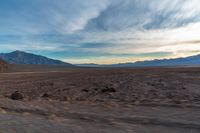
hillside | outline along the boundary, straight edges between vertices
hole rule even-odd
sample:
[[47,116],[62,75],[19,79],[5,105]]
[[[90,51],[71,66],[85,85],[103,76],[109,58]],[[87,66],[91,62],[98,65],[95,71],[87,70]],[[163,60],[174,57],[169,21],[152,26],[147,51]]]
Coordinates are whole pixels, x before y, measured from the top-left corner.
[[42,56],[29,53],[28,53],[21,51],[13,51],[15,52],[7,53],[2,53],[0,54],[0,58],[1,58],[10,64],[19,64],[36,65],[55,65],[62,66],[73,67],[73,65],[69,63],[63,62],[59,60],[56,60],[52,59]]

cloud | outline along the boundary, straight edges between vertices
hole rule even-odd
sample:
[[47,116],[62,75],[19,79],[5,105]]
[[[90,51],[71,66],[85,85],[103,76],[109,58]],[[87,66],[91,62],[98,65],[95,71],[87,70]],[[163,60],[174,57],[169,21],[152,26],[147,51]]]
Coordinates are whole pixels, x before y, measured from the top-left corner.
[[91,19],[86,27],[86,30],[90,30],[94,31],[98,30],[102,31],[118,31],[130,29],[151,29],[170,28],[179,27],[188,24],[192,22],[195,22],[200,20],[200,8],[199,10],[198,6],[200,3],[198,0],[190,0],[192,1],[184,0],[173,0],[175,1],[167,0],[162,0],[164,1],[156,0],[151,0],[153,1],[145,0],[115,0],[106,10],[101,13],[98,18]]
[[[16,49],[38,52],[53,57],[74,62],[81,61],[77,58],[81,58],[82,61],[107,63],[112,60],[112,62],[119,62],[134,61],[146,59],[163,58],[171,58],[198,53],[200,50],[199,40],[200,28],[200,0],[150,0],[92,0],[59,0],[55,1],[43,0],[19,0],[15,1],[11,0],[2,0],[0,7],[0,46],[8,51]],[[155,54],[157,53],[165,53],[163,54]]]
[[106,8],[109,3],[108,0],[101,0],[101,3],[97,0],[86,0],[82,1],[78,0],[60,0],[56,1],[42,0],[20,0],[16,1],[10,0],[2,0],[0,7],[0,16],[4,16],[0,18],[1,23],[0,28],[2,29],[0,33],[3,34],[49,34],[53,34],[57,33],[64,34],[71,33],[75,31],[80,30],[86,25],[87,21],[98,16],[102,10]]

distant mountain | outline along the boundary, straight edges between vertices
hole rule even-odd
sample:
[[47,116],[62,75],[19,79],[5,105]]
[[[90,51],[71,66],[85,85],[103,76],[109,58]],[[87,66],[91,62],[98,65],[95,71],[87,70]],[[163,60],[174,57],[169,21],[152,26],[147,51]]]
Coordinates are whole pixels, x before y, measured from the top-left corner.
[[2,53],[0,54],[0,58],[11,64],[22,64],[39,65],[56,65],[60,66],[73,67],[73,65],[69,63],[61,62],[63,61],[51,59],[43,56],[33,54],[24,52],[22,51],[13,51],[15,52],[7,53]]
[[144,61],[140,61],[133,63],[125,63],[119,64],[107,65],[110,67],[143,67],[160,66],[196,66],[200,65],[200,55],[194,55],[196,56],[191,56],[183,58],[167,59],[163,59],[157,60],[159,59],[153,60]]
[[191,56],[183,58],[167,59],[163,59],[157,60],[159,59],[154,60],[140,61],[133,63],[125,63],[117,64],[107,65],[89,64],[79,64],[73,65],[69,63],[63,62],[59,60],[56,60],[52,59],[39,55],[37,55],[21,51],[13,51],[15,52],[7,53],[2,53],[0,54],[0,58],[4,60],[8,63],[13,64],[20,64],[39,65],[55,65],[60,66],[73,67],[77,66],[82,67],[150,67],[159,66],[157,67],[164,66],[200,66],[200,55]]
[[141,61],[130,63],[132,62],[124,63],[116,64],[106,65],[90,64],[80,64],[77,66],[88,67],[154,67],[158,66],[156,67],[169,66],[200,66],[200,55],[194,55],[196,56],[191,56],[183,58],[167,59],[162,59],[158,60],[158,59],[153,60]]
[[96,64],[92,63],[88,63],[90,64],[75,64],[76,66],[83,67],[100,67],[101,65]]

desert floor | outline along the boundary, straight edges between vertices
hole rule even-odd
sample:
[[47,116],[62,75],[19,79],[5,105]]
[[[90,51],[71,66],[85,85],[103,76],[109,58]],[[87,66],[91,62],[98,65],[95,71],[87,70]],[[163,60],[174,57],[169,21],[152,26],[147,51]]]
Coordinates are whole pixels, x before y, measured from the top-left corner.
[[[45,71],[37,69],[37,71],[14,71],[0,74],[0,133],[200,133],[200,68],[143,68],[139,69],[121,68],[72,68],[58,69],[54,68],[49,70],[45,68]],[[13,95],[17,91],[24,99],[17,99],[13,100]]]

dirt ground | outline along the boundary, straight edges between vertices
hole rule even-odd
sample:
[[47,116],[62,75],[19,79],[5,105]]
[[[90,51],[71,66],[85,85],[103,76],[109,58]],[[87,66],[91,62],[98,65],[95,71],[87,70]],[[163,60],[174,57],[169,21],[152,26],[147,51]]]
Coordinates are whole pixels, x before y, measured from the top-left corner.
[[[2,73],[0,75],[0,133],[113,133],[111,132],[120,133],[200,133],[200,68],[145,68],[141,69],[103,68],[74,68],[60,69],[52,69],[48,71],[33,71]],[[24,99],[13,100],[12,96],[17,91]]]

